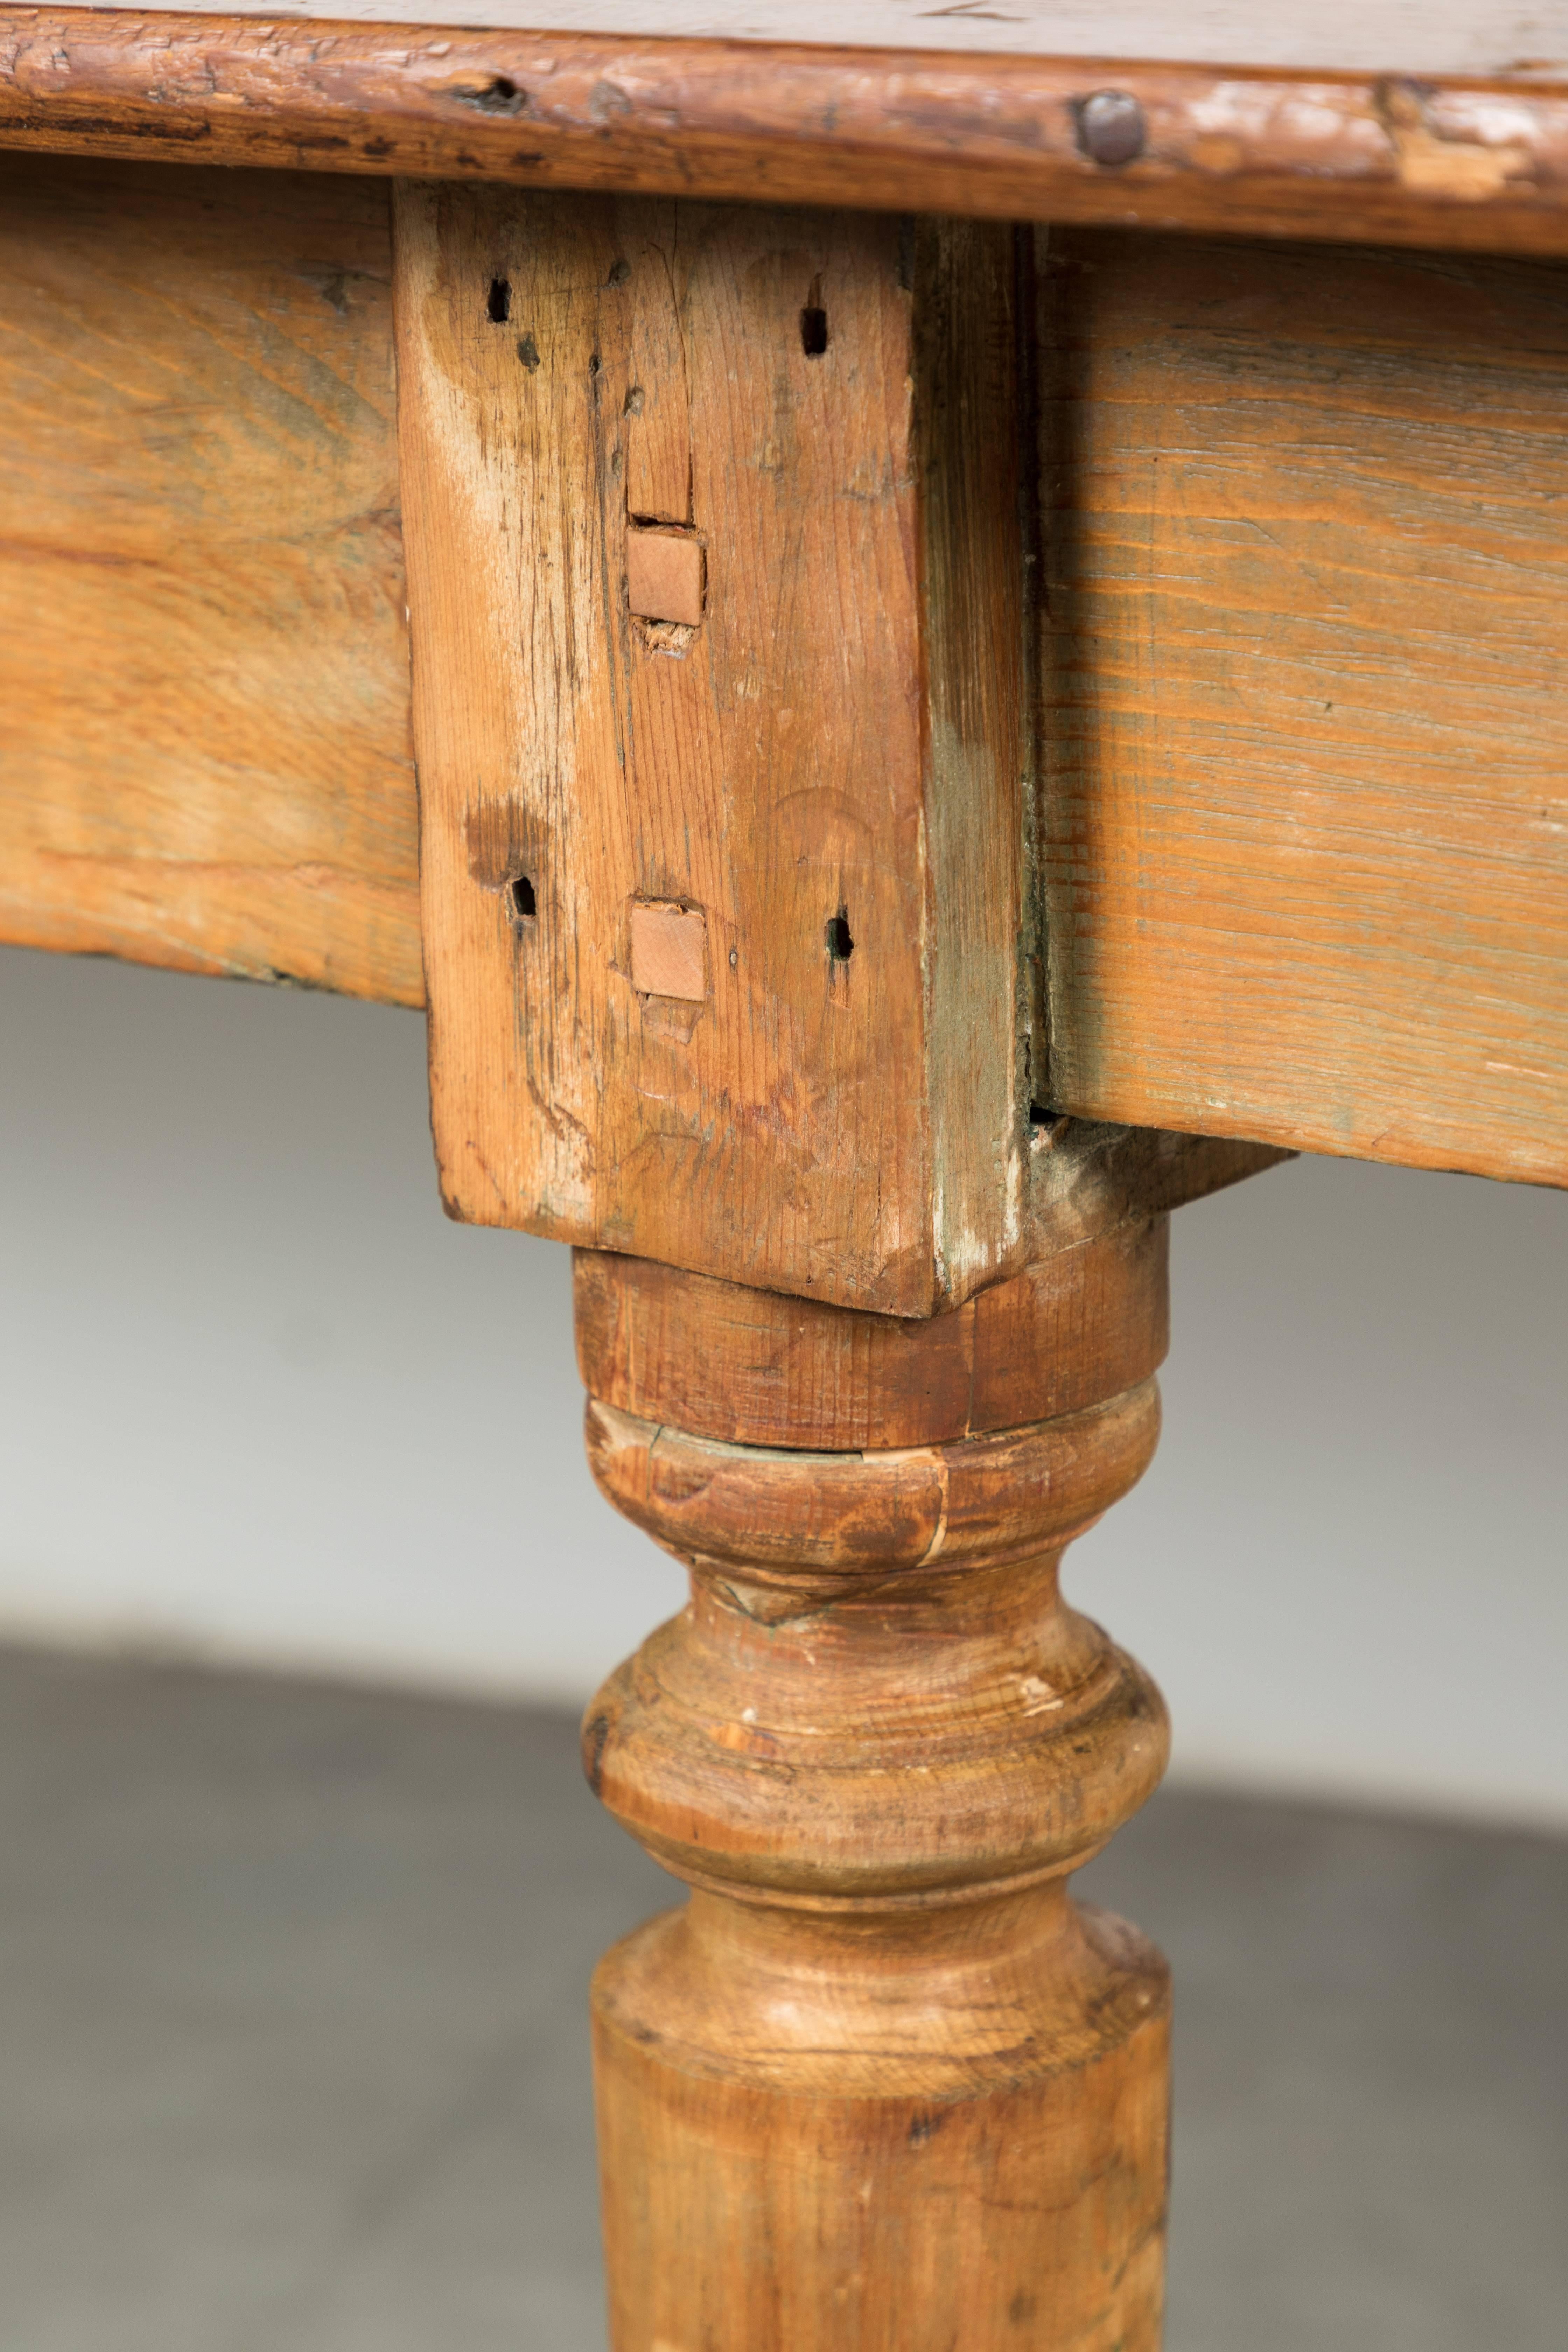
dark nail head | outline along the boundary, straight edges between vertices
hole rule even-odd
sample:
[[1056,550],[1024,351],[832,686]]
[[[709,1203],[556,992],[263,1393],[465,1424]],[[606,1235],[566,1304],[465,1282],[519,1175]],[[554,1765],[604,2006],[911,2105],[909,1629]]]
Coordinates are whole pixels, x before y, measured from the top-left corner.
[[1076,109],[1079,142],[1086,156],[1102,167],[1117,167],[1134,162],[1143,152],[1146,142],[1146,126],[1141,104],[1132,95],[1114,90],[1099,90],[1079,102]]

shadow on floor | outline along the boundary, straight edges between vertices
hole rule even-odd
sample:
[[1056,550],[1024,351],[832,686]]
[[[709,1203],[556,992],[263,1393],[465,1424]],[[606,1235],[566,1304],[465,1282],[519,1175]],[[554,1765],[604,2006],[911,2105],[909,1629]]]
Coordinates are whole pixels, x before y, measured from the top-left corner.
[[[0,2345],[5,2352],[603,2352],[584,1994],[595,1954],[674,1890],[599,1812],[578,1778],[574,1725],[561,1716],[239,1675],[0,1651]],[[1173,1792],[1161,1797],[1081,1882],[1162,1940],[1178,1973],[1176,2184],[1169,2352],[1557,2352],[1568,2302],[1568,1845],[1545,1840]]]

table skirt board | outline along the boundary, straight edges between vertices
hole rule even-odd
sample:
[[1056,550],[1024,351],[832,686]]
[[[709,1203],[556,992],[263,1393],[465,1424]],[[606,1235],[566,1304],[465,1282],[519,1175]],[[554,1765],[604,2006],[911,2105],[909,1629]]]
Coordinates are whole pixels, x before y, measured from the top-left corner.
[[[1037,866],[1047,959],[1051,1111],[1556,1183],[1568,1180],[1568,698],[1563,695],[1568,359],[1559,333],[1564,266],[1552,261],[1063,229],[1029,233],[1041,623]],[[8,460],[0,564],[0,682],[8,713],[0,814],[0,938],[420,1003],[417,821],[396,439],[390,190],[375,179],[15,155],[0,158],[0,400]]]

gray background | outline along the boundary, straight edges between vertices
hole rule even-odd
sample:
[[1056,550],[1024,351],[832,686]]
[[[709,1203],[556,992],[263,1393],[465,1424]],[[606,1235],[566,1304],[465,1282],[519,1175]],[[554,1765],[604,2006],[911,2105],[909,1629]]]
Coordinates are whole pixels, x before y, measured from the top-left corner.
[[[597,1500],[581,1460],[565,1253],[525,1238],[451,1227],[439,1213],[427,1130],[420,1017],[328,998],[0,950],[0,1303],[4,1315],[0,1635],[201,1655],[455,1689],[574,1701],[680,1597],[679,1572]],[[1166,1433],[1154,1470],[1069,1561],[1068,1591],[1146,1660],[1173,1704],[1179,1780],[1568,1824],[1568,1197],[1473,1180],[1306,1160],[1178,1213]]]
[[[584,1991],[597,1953],[677,1892],[589,1796],[565,1713],[0,1646],[0,2339],[2,2352],[605,2352]],[[1167,2352],[1561,2352],[1568,2273],[1563,2187],[1568,2177],[1568,1842],[1165,1789],[1079,1883],[1158,1937],[1176,1971],[1173,2201]]]

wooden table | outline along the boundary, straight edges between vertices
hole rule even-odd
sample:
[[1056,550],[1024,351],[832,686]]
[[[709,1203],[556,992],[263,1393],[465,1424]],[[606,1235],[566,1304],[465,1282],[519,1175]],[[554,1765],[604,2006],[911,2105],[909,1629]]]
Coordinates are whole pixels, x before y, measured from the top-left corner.
[[1065,1879],[1152,1790],[1166,1755],[1164,1711],[1145,1674],[1057,1593],[1061,1549],[1139,1476],[1156,1440],[1168,1210],[1301,1149],[1568,1182],[1568,14],[1388,1],[1283,8],[894,0],[538,2],[409,0],[408,22],[0,7],[0,384],[5,443],[0,937],[428,1005],[435,1145],[448,1212],[573,1244],[590,1457],[606,1494],[692,1570],[693,1603],[605,1685],[584,1727],[593,1785],[692,1895],[608,1955],[594,1990],[605,2210],[616,2352],[1148,2352],[1159,2335],[1167,2134],[1165,1968],[1135,1928],[1070,1903]]

